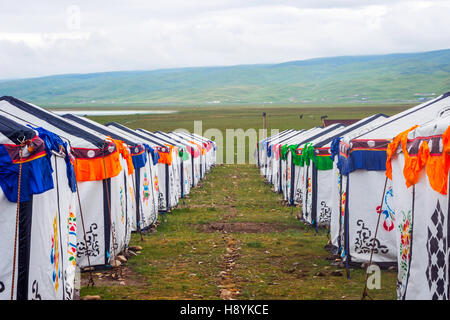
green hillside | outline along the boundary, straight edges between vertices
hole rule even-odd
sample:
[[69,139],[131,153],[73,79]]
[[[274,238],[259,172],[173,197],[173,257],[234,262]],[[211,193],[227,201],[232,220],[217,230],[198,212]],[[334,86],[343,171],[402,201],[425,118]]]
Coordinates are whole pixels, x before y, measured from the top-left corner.
[[215,104],[223,105],[238,104],[288,104],[311,103],[315,104],[375,102],[379,103],[412,102],[430,98],[450,90],[450,49],[420,53],[346,57],[323,58],[268,65],[243,65],[227,67],[206,67],[140,71],[61,75],[38,78],[4,81],[0,81],[0,95],[11,95],[35,103],[47,105],[64,105],[81,104],[85,105],[118,104],[174,105]]

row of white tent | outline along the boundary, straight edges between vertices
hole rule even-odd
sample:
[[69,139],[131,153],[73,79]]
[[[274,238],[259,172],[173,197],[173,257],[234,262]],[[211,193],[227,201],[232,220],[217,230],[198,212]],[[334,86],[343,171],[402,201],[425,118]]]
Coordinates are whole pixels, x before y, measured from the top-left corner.
[[315,227],[329,226],[332,252],[341,256],[347,267],[364,263],[374,263],[380,266],[398,265],[397,293],[399,299],[450,299],[450,230],[448,186],[448,177],[450,165],[450,92],[390,117],[379,114],[361,120],[349,126],[337,124],[323,128],[318,127],[307,130],[287,130],[259,142],[255,155],[262,175],[274,186],[275,191],[280,192],[289,205],[300,205],[302,209],[302,219]]
[[197,135],[186,132],[150,132],[143,129],[133,130],[117,123],[102,125],[86,118],[69,114],[61,116],[37,106],[6,95],[0,99],[0,299],[73,299],[75,268],[92,269],[110,267],[116,256],[125,250],[129,244],[131,232],[143,232],[155,226],[159,213],[170,212],[211,169],[215,164],[216,146],[214,142]]

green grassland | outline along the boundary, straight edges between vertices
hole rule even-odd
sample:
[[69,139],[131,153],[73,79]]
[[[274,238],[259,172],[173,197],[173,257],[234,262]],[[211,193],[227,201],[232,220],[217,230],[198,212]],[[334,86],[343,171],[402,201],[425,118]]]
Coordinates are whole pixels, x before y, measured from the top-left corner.
[[[347,279],[345,270],[331,265],[327,257],[331,255],[323,247],[328,241],[326,229],[316,233],[314,229],[298,221],[295,217],[299,210],[280,205],[281,199],[263,180],[255,166],[249,165],[222,165],[213,169],[199,188],[194,189],[189,198],[170,214],[160,215],[157,232],[145,235],[142,242],[137,234],[132,237],[132,245],[139,245],[143,247],[142,253],[130,259],[127,265],[129,275],[121,285],[119,281],[82,288],[82,295],[99,295],[104,299],[220,299],[220,290],[225,287],[237,290],[236,299],[360,299],[364,286],[365,270],[358,268],[350,269],[350,279]],[[368,291],[372,299],[395,299],[396,271],[382,270],[381,279],[381,289]],[[227,251],[225,236],[233,239],[239,255],[234,260],[235,265],[225,285],[221,276]],[[226,233],[219,231],[207,232],[201,227],[216,222],[233,223],[243,227],[239,231]],[[245,226],[252,223],[266,224],[266,228],[260,232],[246,232]],[[341,275],[333,275],[333,271],[341,271]]]
[[57,105],[86,105],[125,104],[129,106],[142,104],[151,105],[179,106],[214,103],[226,104],[293,104],[314,103],[318,104],[335,103],[356,103],[364,101],[391,103],[405,101],[414,102],[444,93],[450,89],[450,49],[428,52],[367,56],[354,56],[322,58],[275,64],[185,68],[144,71],[134,71],[60,75],[29,79],[11,80],[0,82],[0,95],[12,95],[36,104]]
[[[283,205],[279,195],[271,191],[255,165],[220,165],[211,172],[198,188],[193,189],[188,199],[169,214],[160,215],[157,232],[144,235],[144,241],[137,235],[132,236],[132,244],[144,247],[141,254],[129,260],[124,282],[114,280],[107,283],[98,282],[94,288],[82,287],[82,295],[99,295],[104,299],[221,299],[221,289],[231,286],[237,293],[234,299],[360,299],[364,284],[364,270],[357,268],[350,270],[351,279],[347,279],[345,270],[331,265],[328,252],[323,248],[328,240],[326,230],[321,229],[317,234],[312,227],[303,224],[296,219],[299,208],[292,209]],[[203,129],[217,128],[223,131],[228,128],[262,128],[262,112],[267,112],[269,129],[308,128],[321,124],[320,116],[326,115],[330,118],[360,118],[377,113],[394,114],[406,109],[408,105],[384,105],[342,106],[323,107],[314,106],[302,107],[284,106],[274,107],[248,106],[220,108],[216,107],[195,107],[176,108],[177,114],[155,115],[92,117],[96,121],[103,123],[116,121],[132,128],[169,131],[179,128],[193,129],[193,120],[203,120]],[[369,295],[375,299],[395,299],[396,271],[382,270],[381,290],[370,290]],[[226,237],[231,237],[239,251],[231,275],[224,285],[222,275],[227,252]],[[243,229],[227,232],[206,232],[208,225],[215,223],[235,223]],[[262,224],[266,227],[258,232],[244,232],[250,224]],[[342,272],[340,276],[331,275],[337,270]]]
[[[194,131],[194,121],[202,121],[203,132],[211,128],[218,128],[222,133],[224,138],[223,145],[226,146],[226,129],[241,129],[245,130],[253,128],[258,132],[263,127],[262,112],[267,112],[267,127],[269,135],[272,129],[277,129],[281,131],[287,129],[308,129],[312,127],[321,125],[321,116],[327,115],[329,119],[360,119],[378,113],[383,113],[387,115],[392,115],[412,106],[405,104],[396,104],[394,105],[343,105],[321,106],[243,106],[213,107],[196,107],[170,108],[179,112],[174,114],[113,116],[91,117],[95,121],[102,123],[114,121],[134,129],[141,128],[153,131],[159,130],[167,132],[181,128]],[[239,151],[235,148],[234,153],[245,152],[247,163],[255,148],[255,144],[250,146],[248,139],[244,151],[242,146]],[[225,163],[226,153],[234,151],[225,149],[223,154],[218,154],[218,163]],[[299,115],[303,115],[302,120]]]

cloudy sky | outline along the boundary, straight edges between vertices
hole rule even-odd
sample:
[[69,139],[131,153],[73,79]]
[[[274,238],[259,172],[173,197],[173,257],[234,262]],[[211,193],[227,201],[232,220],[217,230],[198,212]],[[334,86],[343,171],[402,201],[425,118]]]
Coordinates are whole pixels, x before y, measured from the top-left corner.
[[44,0],[23,0],[19,1],[3,1],[0,5],[0,79],[43,76],[54,74],[95,72],[125,70],[145,70],[162,68],[265,63],[272,63],[328,56],[374,54],[425,51],[450,48],[450,1],[444,0],[411,1],[407,0],[166,0],[84,0],[60,1]]

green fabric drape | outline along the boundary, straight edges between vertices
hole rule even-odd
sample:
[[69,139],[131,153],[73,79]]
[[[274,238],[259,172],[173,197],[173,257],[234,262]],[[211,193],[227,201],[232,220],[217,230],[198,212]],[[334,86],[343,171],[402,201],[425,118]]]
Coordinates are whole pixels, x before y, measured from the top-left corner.
[[179,157],[184,161],[189,159],[189,155],[185,147],[181,147],[183,148],[180,148],[179,153]]
[[311,161],[314,162],[315,167],[319,170],[331,170],[333,167],[333,161],[330,156],[316,156],[315,154],[315,150],[314,146],[310,143],[305,144],[302,154],[297,156],[298,160],[297,159],[298,164],[295,165],[305,166],[305,163],[308,167],[310,165]]
[[287,160],[287,156],[289,149],[293,155],[294,153],[295,155],[295,151],[297,148],[298,144],[293,144],[295,145],[283,145],[281,148],[281,159],[283,160]]
[[314,160],[314,163],[317,169],[320,170],[331,170],[333,167],[333,161],[330,156],[316,156]]
[[292,145],[283,145],[281,148],[281,159],[286,161],[289,150],[291,151],[294,165],[299,166],[310,165],[312,161],[318,170],[331,170],[333,167],[333,161],[330,156],[315,156],[315,149],[312,143],[306,143],[303,148],[301,156],[296,154],[296,149],[298,148],[298,144]]

